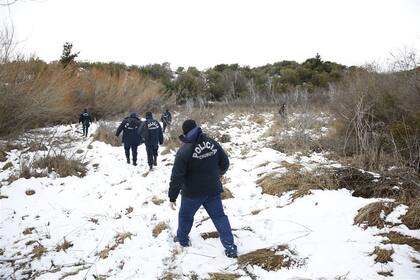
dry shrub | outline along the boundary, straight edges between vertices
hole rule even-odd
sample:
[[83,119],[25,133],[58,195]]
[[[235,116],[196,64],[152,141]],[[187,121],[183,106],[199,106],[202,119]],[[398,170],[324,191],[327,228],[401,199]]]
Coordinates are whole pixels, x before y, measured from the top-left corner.
[[238,265],[243,268],[247,267],[249,265],[254,266],[258,266],[267,271],[276,271],[283,268],[289,269],[290,268],[303,266],[305,263],[305,259],[298,258],[297,253],[289,248],[287,245],[281,245],[271,248],[260,249],[248,253],[238,257]]
[[337,181],[333,173],[325,169],[320,169],[313,173],[305,172],[290,171],[284,174],[279,175],[275,173],[270,173],[257,180],[257,185],[262,188],[262,193],[278,196],[282,196],[285,192],[295,191],[292,195],[292,201],[298,198],[311,193],[311,190],[318,189],[327,190],[337,189]]
[[57,252],[64,251],[65,253],[67,249],[73,247],[73,243],[69,241],[67,241],[64,237],[64,241],[60,244],[57,244],[55,250]]
[[[122,67],[119,71],[111,71],[105,67],[90,65],[88,69],[80,67],[76,64],[65,67],[58,63],[47,64],[39,60],[29,59],[0,64],[0,84],[2,85],[0,97],[0,134],[8,134],[21,129],[38,127],[53,123],[59,123],[77,120],[77,114],[82,108],[89,107],[96,118],[105,116],[116,115],[133,109],[140,110],[144,109],[161,98],[162,88],[161,83],[143,75],[137,71]],[[15,118],[9,118],[12,114]]]
[[381,242],[387,244],[406,245],[410,246],[415,250],[420,253],[420,239],[404,235],[400,233],[393,231],[390,232],[377,234],[380,236],[385,237],[388,239]]
[[115,237],[114,238],[114,244],[110,245],[112,244],[107,245],[104,249],[96,253],[98,254],[96,254],[99,258],[103,259],[106,259],[109,255],[110,252],[116,249],[119,245],[124,244],[124,243],[127,238],[130,239],[131,239],[132,235],[132,233],[128,232],[123,232],[121,233],[117,233]]
[[237,279],[241,277],[239,274],[227,273],[209,273],[209,277],[211,277],[207,280],[233,280]]
[[392,202],[375,202],[369,204],[362,208],[358,210],[358,214],[354,217],[354,223],[364,228],[375,226],[382,229],[386,223],[385,220],[388,215],[393,211],[396,205]]
[[233,194],[232,193],[227,187],[223,187],[223,192],[221,194],[221,199],[223,200],[227,199],[234,198]]
[[385,249],[381,248],[378,246],[376,246],[373,252],[368,255],[372,256],[375,255],[375,262],[378,263],[385,263],[392,262],[392,256],[394,252],[394,250],[392,249]]
[[167,223],[163,222],[159,222],[154,228],[152,232],[153,237],[155,237],[155,238],[159,236],[162,232],[163,231],[167,229],[169,229],[169,227]]
[[112,146],[121,146],[121,139],[115,135],[116,131],[117,128],[112,124],[107,122],[100,122],[98,127],[93,136],[94,140],[103,142]]
[[43,245],[38,242],[38,245],[35,245],[32,250],[31,255],[32,253],[32,258],[35,259],[35,258],[39,260],[44,254],[48,252],[48,251]]
[[401,221],[410,229],[413,230],[420,229],[420,201],[417,201],[417,202],[410,205],[408,210],[406,214],[402,217]]
[[53,171],[62,177],[72,176],[83,177],[85,176],[87,172],[86,163],[83,163],[81,160],[68,158],[63,155],[57,155],[53,156],[47,155],[33,162],[32,165],[34,168],[47,169],[49,173]]

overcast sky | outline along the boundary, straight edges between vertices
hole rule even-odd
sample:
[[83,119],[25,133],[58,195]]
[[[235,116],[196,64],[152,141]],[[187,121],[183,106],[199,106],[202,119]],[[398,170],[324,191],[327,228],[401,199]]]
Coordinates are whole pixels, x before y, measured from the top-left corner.
[[[405,47],[420,50],[420,0],[233,0],[112,0],[21,0],[9,7],[0,6],[0,16],[3,21],[13,21],[18,39],[24,41],[18,47],[27,54],[32,53],[47,61],[59,59],[64,41],[73,42],[75,51],[80,51],[79,60],[108,62],[113,61],[139,65],[154,63],[170,62],[172,67],[194,65],[201,69],[223,63],[233,63],[256,66],[283,60],[294,60],[301,62],[319,52],[323,59],[339,62],[348,65],[361,65],[367,62],[382,61],[390,57],[389,53]],[[0,0],[2,4],[8,0]]]

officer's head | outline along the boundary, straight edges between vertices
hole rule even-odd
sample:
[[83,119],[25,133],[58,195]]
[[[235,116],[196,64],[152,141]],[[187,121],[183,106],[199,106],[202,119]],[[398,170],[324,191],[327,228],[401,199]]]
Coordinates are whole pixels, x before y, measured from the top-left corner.
[[146,112],[145,117],[147,119],[152,119],[153,117],[152,112]]
[[84,112],[87,112],[87,108],[86,109],[85,107]]
[[129,117],[133,118],[137,118],[137,116],[138,118],[137,113],[133,112],[131,113],[130,113]]
[[184,122],[182,126],[183,134],[185,135],[190,131],[196,127],[197,127],[197,125],[195,121],[190,119],[185,121]]

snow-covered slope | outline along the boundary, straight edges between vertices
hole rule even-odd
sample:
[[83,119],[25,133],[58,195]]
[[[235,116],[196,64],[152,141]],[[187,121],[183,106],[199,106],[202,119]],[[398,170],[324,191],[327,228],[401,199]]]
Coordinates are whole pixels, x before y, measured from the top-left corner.
[[[231,141],[223,145],[230,155],[231,166],[224,180],[233,197],[224,200],[225,209],[233,228],[240,255],[259,249],[285,244],[295,252],[300,264],[275,271],[267,271],[257,266],[240,266],[236,260],[225,257],[218,238],[204,239],[200,234],[215,231],[203,208],[198,211],[191,235],[192,247],[182,248],[173,241],[177,226],[177,213],[169,208],[167,197],[168,184],[175,152],[159,156],[157,168],[148,174],[144,145],[139,148],[139,165],[135,167],[126,163],[122,147],[113,147],[104,143],[81,138],[74,125],[54,127],[42,131],[71,139],[66,153],[79,154],[89,163],[86,177],[58,177],[53,174],[43,178],[20,179],[10,184],[3,183],[0,202],[0,279],[126,279],[205,279],[215,272],[236,274],[241,279],[338,279],[420,279],[420,271],[411,260],[412,256],[420,259],[420,254],[408,246],[385,245],[394,249],[393,262],[386,264],[376,263],[370,254],[383,238],[375,235],[388,229],[369,228],[365,230],[353,224],[353,219],[361,207],[378,200],[352,197],[348,190],[314,190],[312,194],[290,201],[290,192],[280,197],[264,194],[255,182],[266,172],[286,172],[288,163],[300,163],[305,170],[339,165],[328,160],[321,153],[287,155],[267,147],[267,137],[263,137],[271,123],[255,123],[250,116],[234,117],[230,114],[221,124],[204,126],[204,130],[220,130],[220,134],[229,134]],[[8,161],[18,168],[22,152],[14,150],[8,156]],[[420,231],[410,231],[402,224],[393,228],[420,239]],[[5,180],[11,175],[13,168],[0,172],[0,179]],[[159,234],[154,228],[163,223],[168,227]],[[393,277],[380,276],[377,272],[392,271]],[[391,217],[398,220],[399,213],[392,213]],[[30,189],[36,193],[28,196],[25,192]],[[69,245],[63,250],[56,245]],[[394,211],[405,212],[404,207]],[[268,113],[265,118],[272,119]],[[228,129],[226,123],[233,126]]]

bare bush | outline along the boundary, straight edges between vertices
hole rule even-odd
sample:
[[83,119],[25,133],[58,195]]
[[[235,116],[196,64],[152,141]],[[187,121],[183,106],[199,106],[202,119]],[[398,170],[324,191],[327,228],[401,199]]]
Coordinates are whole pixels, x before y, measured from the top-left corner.
[[100,123],[93,136],[94,140],[103,142],[107,144],[109,144],[113,146],[121,146],[121,139],[115,135],[116,129],[116,127],[110,123],[104,122],[100,122]]

